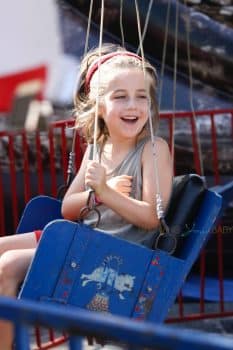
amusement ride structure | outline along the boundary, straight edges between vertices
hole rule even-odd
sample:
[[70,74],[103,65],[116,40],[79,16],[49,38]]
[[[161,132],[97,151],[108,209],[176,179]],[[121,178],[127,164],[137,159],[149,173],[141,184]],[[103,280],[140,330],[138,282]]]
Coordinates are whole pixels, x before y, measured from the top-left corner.
[[[60,15],[65,12],[73,24],[78,19],[82,34],[83,23],[87,25],[85,39],[79,47],[85,53],[98,33],[99,54],[104,41],[120,42],[124,47],[139,53],[143,64],[145,55],[153,63],[159,62],[160,83],[159,102],[161,113],[161,134],[168,140],[174,161],[186,156],[189,167],[178,166],[174,168],[176,176],[182,172],[185,176],[175,178],[172,204],[165,216],[159,191],[155,199],[155,205],[160,222],[160,237],[150,249],[99,232],[94,235],[92,229],[82,224],[63,220],[61,213],[61,198],[57,198],[69,185],[81,162],[84,144],[78,132],[69,127],[74,125],[74,119],[51,121],[43,131],[37,130],[29,133],[23,129],[2,130],[0,135],[5,143],[5,150],[8,156],[11,191],[12,228],[20,234],[37,229],[45,230],[19,294],[19,300],[11,302],[0,298],[0,316],[16,323],[16,349],[28,349],[28,333],[23,322],[35,325],[37,313],[39,324],[64,329],[66,333],[57,338],[51,330],[47,343],[41,342],[40,329],[36,328],[37,349],[47,349],[65,341],[70,337],[70,349],[82,349],[80,335],[98,339],[97,343],[112,340],[129,343],[128,349],[135,349],[135,333],[141,334],[141,339],[137,344],[143,347],[166,346],[175,347],[171,340],[174,334],[167,331],[167,346],[163,336],[162,324],[158,326],[158,340],[151,329],[151,341],[146,341],[144,323],[151,327],[166,320],[172,321],[224,316],[233,316],[233,311],[226,309],[225,302],[228,296],[224,281],[223,227],[220,221],[226,211],[231,209],[233,188],[232,164],[223,175],[219,160],[218,148],[223,140],[232,151],[233,121],[233,111],[230,98],[232,94],[232,30],[218,23],[209,23],[206,17],[197,14],[183,1],[160,1],[156,4],[152,1],[71,1],[57,1],[61,7]],[[210,295],[205,287],[205,280],[207,285],[209,267],[203,250],[198,265],[194,265],[201,250],[215,231],[217,283],[217,296]],[[198,272],[199,290],[192,297],[200,299],[200,311],[194,316],[185,314],[181,288],[185,279],[186,296],[191,297],[188,284],[190,271]],[[198,86],[211,85],[216,105],[220,104],[221,108],[210,108],[203,110],[196,108],[199,100]],[[199,343],[194,335],[190,337],[190,349],[204,348],[230,349],[230,342],[216,337],[215,344],[209,337],[205,343],[203,337]],[[211,300],[212,296],[219,307],[219,311],[212,314],[205,312],[205,300]],[[179,86],[183,87],[187,96],[185,103],[180,102],[180,106],[189,106],[185,111],[178,108]],[[0,210],[2,235],[6,227],[7,213],[4,204]],[[4,187],[5,174],[0,167],[0,198],[5,199]],[[169,318],[169,311],[176,300],[179,305],[179,316]],[[33,94],[33,99],[43,100],[41,85]],[[88,212],[99,208],[90,199],[87,204]],[[131,328],[120,329],[120,322],[127,318]],[[218,128],[222,121],[231,128],[226,131],[219,132]],[[23,155],[16,166],[16,152],[20,145]],[[19,183],[23,183],[23,198],[17,198]],[[182,343],[188,344],[188,334],[178,341],[177,350]],[[42,80],[46,80],[47,68],[42,68]],[[63,29],[67,24],[65,17],[60,19]],[[140,329],[135,322],[129,319],[143,321]],[[96,130],[94,130],[94,150],[96,146]],[[107,314],[107,323],[99,312]],[[63,181],[65,185],[59,192],[59,184]],[[151,140],[154,148],[154,136],[151,129]],[[55,252],[53,246],[55,236],[57,241]],[[90,315],[85,309],[99,313]],[[33,166],[29,158],[34,153]],[[27,204],[21,216],[22,205]],[[209,134],[209,141],[202,138]],[[159,171],[155,162],[155,174]],[[206,93],[206,99],[213,99]],[[35,181],[35,168],[38,176]],[[218,47],[220,40],[222,52]],[[4,78],[0,82],[4,86]],[[46,321],[46,307],[48,312]]]

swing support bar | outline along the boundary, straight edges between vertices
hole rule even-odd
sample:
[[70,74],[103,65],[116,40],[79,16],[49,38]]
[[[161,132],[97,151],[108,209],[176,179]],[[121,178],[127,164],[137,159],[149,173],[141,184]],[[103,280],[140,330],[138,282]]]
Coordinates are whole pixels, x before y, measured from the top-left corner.
[[28,325],[38,325],[52,327],[61,330],[65,330],[71,334],[70,341],[70,349],[82,349],[81,341],[81,337],[88,336],[93,336],[102,339],[107,338],[109,340],[126,343],[139,349],[143,347],[147,347],[151,348],[156,346],[157,349],[164,348],[168,350],[179,350],[188,348],[191,350],[204,350],[208,348],[210,350],[228,350],[232,349],[232,340],[218,335],[203,333],[199,331],[189,330],[183,330],[177,333],[177,329],[166,325],[157,325],[147,322],[138,322],[119,316],[97,313],[94,314],[85,310],[59,305],[49,305],[26,300],[16,300],[4,297],[0,297],[0,317],[13,322],[16,326],[16,350],[24,349],[27,350],[31,348],[28,342],[29,338],[27,328]]

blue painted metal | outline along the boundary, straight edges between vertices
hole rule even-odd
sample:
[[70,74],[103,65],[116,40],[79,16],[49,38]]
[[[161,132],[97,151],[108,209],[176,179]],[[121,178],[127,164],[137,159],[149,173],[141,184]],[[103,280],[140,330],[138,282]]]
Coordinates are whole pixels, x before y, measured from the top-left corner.
[[15,344],[14,349],[17,350],[30,350],[30,337],[28,327],[24,324],[22,324],[16,323],[15,328]]
[[82,350],[83,346],[82,348],[82,338],[79,336],[75,337],[77,336],[72,336],[71,338],[70,336],[69,342],[69,346],[70,350]]
[[[154,253],[154,258],[158,260],[156,254],[160,252],[160,258],[163,256],[165,260],[160,262],[160,268],[162,275],[158,283],[151,293],[155,293],[155,299],[151,301],[150,297],[151,309],[146,318],[152,321],[161,322],[166,318],[167,314],[175,299],[181,287],[193,264],[197,258],[201,250],[208,239],[209,234],[215,222],[221,207],[221,197],[213,192],[208,190],[207,189],[192,230],[183,242],[183,246],[178,258],[168,255],[164,252],[156,250]],[[155,277],[150,270],[146,276],[144,286],[143,285],[144,291],[149,290],[155,281]],[[145,301],[148,305],[148,296]],[[170,268],[166,268],[168,264],[170,264]],[[140,295],[137,302],[140,303]]]
[[134,305],[142,285],[149,265],[153,255],[153,251],[138,245],[111,236],[102,232],[95,231],[87,226],[63,220],[58,220],[48,224],[45,229],[34,259],[21,291],[20,297],[23,298],[54,302],[73,305],[83,308],[114,313],[130,317],[133,311]]
[[233,181],[231,181],[224,185],[219,185],[211,188],[211,190],[221,195],[222,199],[222,203],[221,214],[229,205],[231,201],[232,203],[233,197]]
[[[0,297],[0,318],[9,320],[17,324],[39,325],[65,331],[75,337],[74,342],[77,340],[77,336],[93,336],[102,339],[112,340],[116,342],[125,343],[129,344],[129,349],[135,349],[139,348],[143,349],[147,348],[173,350],[233,350],[231,338],[210,333],[210,334],[194,330],[178,329],[172,326],[156,324],[149,322],[138,322],[134,320],[109,314],[93,313],[83,309],[77,309],[69,306],[39,303],[33,301],[23,300],[17,300],[10,298]],[[23,350],[27,349],[28,344],[24,344],[19,350]]]
[[120,239],[92,229],[84,225],[62,220],[56,220],[51,222],[46,226],[34,259],[25,280],[20,294],[21,298],[31,299],[75,306],[77,310],[81,308],[104,312],[156,322],[163,322],[184,280],[207,238],[221,207],[221,197],[213,192],[207,190],[191,233],[185,238],[179,257],[170,256],[165,252],[158,250],[152,250]]
[[17,228],[17,233],[21,233],[30,232],[30,231],[43,229],[47,223],[53,220],[57,219],[62,218],[61,213],[61,201],[51,197],[41,195],[31,199],[27,204],[21,217],[19,224]]
[[133,317],[140,320],[145,320],[147,319],[156,322],[162,322],[166,317],[171,304],[173,303],[182,284],[183,280],[185,261],[169,255],[163,251],[157,250],[152,252],[150,264],[145,274],[145,279],[143,283],[139,294],[136,300]]

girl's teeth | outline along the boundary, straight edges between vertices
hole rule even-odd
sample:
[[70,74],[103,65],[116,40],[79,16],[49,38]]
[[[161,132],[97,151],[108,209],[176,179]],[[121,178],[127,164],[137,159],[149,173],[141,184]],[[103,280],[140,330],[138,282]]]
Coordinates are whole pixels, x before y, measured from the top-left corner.
[[121,119],[128,121],[133,121],[137,120],[137,117],[130,117],[132,118],[128,117],[124,117]]

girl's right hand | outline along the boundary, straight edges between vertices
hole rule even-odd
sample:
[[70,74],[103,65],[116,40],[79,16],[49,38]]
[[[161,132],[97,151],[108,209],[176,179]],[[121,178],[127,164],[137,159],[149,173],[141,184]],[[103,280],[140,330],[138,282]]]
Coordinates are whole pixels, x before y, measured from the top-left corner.
[[132,188],[132,176],[124,175],[118,175],[120,176],[116,176],[108,180],[107,181],[108,186],[115,190],[116,191],[121,193],[126,196],[130,196],[130,195]]

